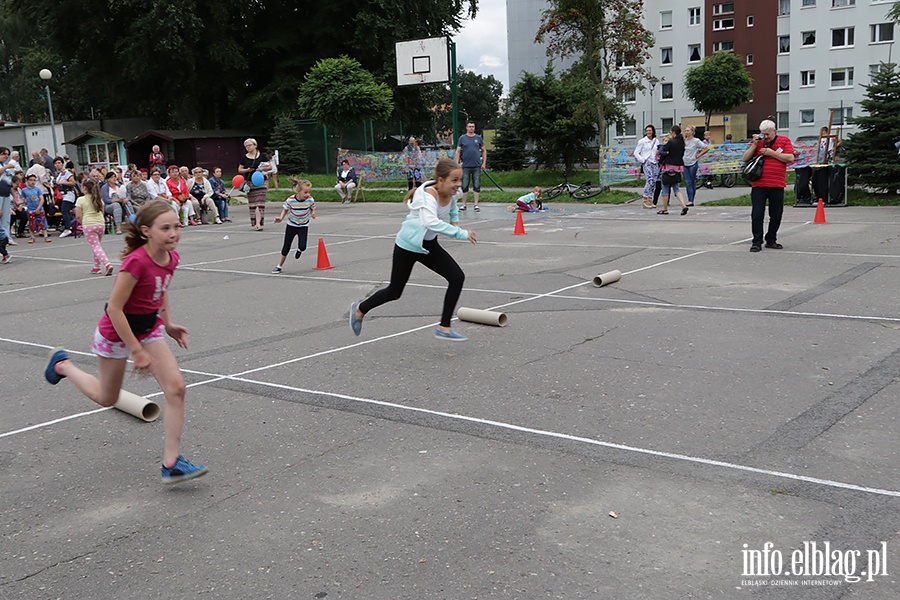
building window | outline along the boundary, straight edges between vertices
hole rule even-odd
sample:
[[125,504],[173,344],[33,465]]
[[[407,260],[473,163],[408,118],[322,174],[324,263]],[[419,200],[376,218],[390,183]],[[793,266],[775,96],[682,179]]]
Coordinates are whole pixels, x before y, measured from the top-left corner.
[[801,6],[804,7],[815,7],[816,5],[816,0],[802,0],[802,2]]
[[670,131],[674,125],[674,118],[670,117],[663,117],[661,120],[661,132],[666,132],[666,133]]
[[790,89],[790,78],[789,74],[778,74],[778,92],[788,92]]
[[815,46],[816,42],[816,31],[807,31],[805,32],[801,32],[801,45],[805,47]]
[[623,123],[616,123],[616,137],[628,137],[632,138],[636,137],[636,120],[632,118],[633,119],[627,120]]
[[713,30],[721,30],[734,29],[735,25],[735,22],[734,18],[724,18],[722,19],[715,19],[713,22]]
[[672,11],[660,11],[660,29],[671,29],[673,25],[672,24]]
[[746,64],[749,65],[753,65],[753,54],[748,54],[746,57]]
[[886,65],[882,63],[878,64],[869,65],[869,78],[870,82],[873,80],[875,75],[885,70],[886,70]]
[[631,90],[624,92],[619,95],[620,101],[626,104],[632,103],[636,102],[636,89],[631,89]]
[[661,48],[661,65],[671,65],[673,62],[673,49],[670,47]]
[[804,109],[800,111],[800,125],[810,125],[814,124],[815,120],[815,113],[814,109]]
[[755,26],[754,25],[754,15],[753,17],[752,15],[747,17],[747,28]]
[[688,9],[689,11],[689,26],[697,26],[701,24],[701,7],[693,7]]
[[721,41],[719,42],[714,42],[713,47],[713,52],[729,52],[733,51],[734,47],[734,41]]
[[722,3],[714,4],[713,9],[714,16],[715,15],[734,13],[734,2],[728,2]]
[[778,36],[778,54],[788,54],[790,51],[790,35]]
[[843,88],[852,87],[854,83],[854,67],[846,67],[848,68],[832,69],[831,72],[831,88]]
[[815,86],[815,70],[800,71],[800,87],[811,87]]
[[894,39],[894,23],[879,23],[870,25],[870,42],[873,43],[892,42]]
[[700,44],[692,44],[688,46],[689,62],[698,62],[702,60],[702,55],[700,47]]
[[841,7],[856,6],[856,0],[832,0],[832,7]]
[[661,83],[661,100],[673,100],[673,83]]
[[829,109],[833,114],[833,119],[832,121],[833,125],[850,125],[849,120],[852,119],[852,107],[838,107]]
[[789,113],[785,111],[786,112],[776,112],[776,127],[779,129],[789,129]]
[[854,46],[854,27],[842,28],[832,29],[832,41],[831,48],[851,47]]
[[785,16],[790,15],[791,11],[791,0],[779,0],[779,9],[778,16]]
[[616,67],[619,69],[624,69],[633,68],[635,65],[629,62],[630,58],[624,54],[619,54],[616,61]]

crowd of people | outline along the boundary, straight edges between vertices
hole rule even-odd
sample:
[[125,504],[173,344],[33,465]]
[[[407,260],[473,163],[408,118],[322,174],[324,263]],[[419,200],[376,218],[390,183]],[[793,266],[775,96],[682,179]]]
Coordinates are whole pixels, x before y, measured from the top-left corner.
[[[136,165],[115,166],[104,173],[97,169],[76,174],[74,164],[66,157],[51,157],[46,149],[33,152],[31,161],[26,165],[21,164],[19,153],[0,146],[0,263],[10,262],[7,246],[17,246],[20,238],[33,244],[38,236],[48,242],[52,241],[54,227],[60,238],[84,234],[95,254],[92,272],[112,274],[99,242],[105,232],[122,236],[124,223],[133,218],[139,208],[150,202],[163,201],[177,214],[181,226],[196,226],[206,223],[220,224],[231,221],[228,210],[230,193],[222,177],[222,167],[215,166],[211,171],[203,168],[172,165],[160,169],[159,162],[165,159],[156,146],[150,156],[151,169],[138,169]],[[252,172],[262,164],[266,173],[272,168],[260,159],[248,172]],[[265,183],[261,188],[263,205],[267,187]]]

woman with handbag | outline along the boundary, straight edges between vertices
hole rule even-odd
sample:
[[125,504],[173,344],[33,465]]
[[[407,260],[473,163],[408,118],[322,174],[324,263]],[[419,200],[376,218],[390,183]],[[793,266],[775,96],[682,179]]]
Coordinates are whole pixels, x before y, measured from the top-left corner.
[[669,135],[664,138],[660,153],[660,177],[662,185],[661,195],[663,202],[663,208],[656,213],[666,215],[669,201],[670,193],[674,193],[682,207],[681,216],[686,215],[689,209],[679,188],[679,184],[684,168],[685,141],[678,125],[674,125],[671,129]]

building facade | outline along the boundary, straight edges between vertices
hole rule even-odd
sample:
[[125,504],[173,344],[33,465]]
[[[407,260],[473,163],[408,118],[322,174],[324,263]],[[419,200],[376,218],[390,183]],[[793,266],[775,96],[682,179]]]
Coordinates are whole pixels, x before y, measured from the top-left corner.
[[[641,136],[644,126],[651,123],[664,132],[674,124],[702,124],[705,120],[683,94],[684,72],[715,51],[735,52],[742,57],[753,80],[753,100],[726,115],[715,115],[710,124],[714,140],[720,142],[730,133],[736,142],[754,132],[761,119],[774,116],[780,132],[793,138],[818,135],[819,128],[828,124],[830,115],[844,137],[855,128],[845,120],[857,114],[872,72],[891,60],[896,26],[885,17],[897,0],[644,0],[643,24],[656,37],[648,66],[652,76],[643,89],[623,96],[630,119],[625,125],[611,128],[608,139],[627,146]],[[550,5],[544,0],[507,0],[510,83],[515,85],[522,71],[540,73],[547,63],[545,49],[533,43],[542,12]]]

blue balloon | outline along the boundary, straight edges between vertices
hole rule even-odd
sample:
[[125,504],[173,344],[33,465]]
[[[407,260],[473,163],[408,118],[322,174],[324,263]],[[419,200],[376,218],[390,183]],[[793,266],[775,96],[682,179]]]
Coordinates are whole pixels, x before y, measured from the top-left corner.
[[136,214],[131,213],[129,216],[130,221],[133,222],[136,220]]
[[251,177],[251,181],[254,186],[259,187],[264,186],[265,180],[263,173],[255,170]]

